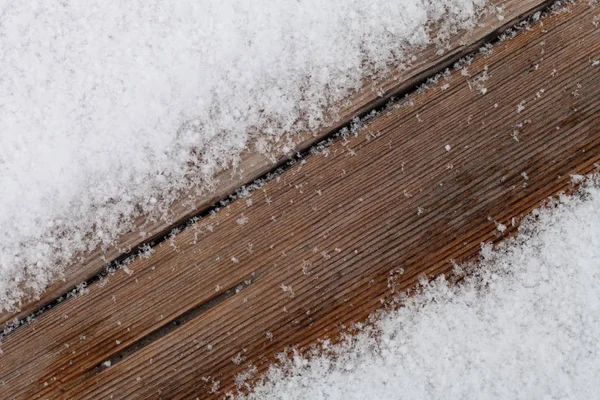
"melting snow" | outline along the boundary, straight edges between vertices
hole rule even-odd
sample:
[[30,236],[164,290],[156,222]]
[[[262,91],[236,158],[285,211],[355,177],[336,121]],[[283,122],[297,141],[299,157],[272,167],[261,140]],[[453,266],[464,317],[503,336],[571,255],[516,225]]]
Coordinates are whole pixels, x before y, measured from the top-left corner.
[[332,400],[433,399],[596,399],[600,390],[600,237],[600,178],[595,178],[581,193],[572,197],[564,197],[549,208],[535,211],[522,225],[518,237],[494,249],[484,245],[478,267],[462,284],[450,286],[442,279],[426,284],[420,294],[406,301],[405,307],[379,316],[374,326],[309,360],[298,356],[284,366],[272,367],[264,380],[247,399],[328,399]]

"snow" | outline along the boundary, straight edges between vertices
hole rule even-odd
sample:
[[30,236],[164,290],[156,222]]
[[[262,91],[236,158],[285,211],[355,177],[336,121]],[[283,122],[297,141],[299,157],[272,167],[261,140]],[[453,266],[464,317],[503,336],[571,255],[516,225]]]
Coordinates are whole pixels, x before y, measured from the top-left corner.
[[330,345],[310,359],[296,354],[293,359],[271,367],[265,378],[246,399],[344,399],[587,399],[596,398],[600,392],[600,247],[600,176],[588,179],[578,194],[555,201],[548,208],[535,210],[523,223],[517,237],[495,248],[489,245],[482,246],[481,259],[476,266],[458,267],[473,272],[460,284],[450,285],[442,278],[423,285],[422,292],[405,301],[403,307],[377,315],[373,326],[363,328],[358,335],[348,337],[339,345]]
[[[323,2],[316,0],[266,0],[259,3],[237,0],[211,1],[103,0],[70,1],[34,0],[4,4],[0,26],[0,201],[0,230],[4,233],[0,248],[0,309],[15,309],[25,292],[38,293],[81,253],[101,246],[105,249],[132,226],[132,220],[141,215],[167,219],[169,206],[183,189],[198,194],[211,189],[216,172],[235,165],[242,150],[274,153],[292,149],[296,133],[330,124],[337,118],[335,105],[359,88],[364,78],[383,74],[391,65],[409,65],[417,49],[433,41],[441,45],[456,29],[472,28],[486,0],[352,0]],[[430,35],[430,26],[436,26],[436,37]]]

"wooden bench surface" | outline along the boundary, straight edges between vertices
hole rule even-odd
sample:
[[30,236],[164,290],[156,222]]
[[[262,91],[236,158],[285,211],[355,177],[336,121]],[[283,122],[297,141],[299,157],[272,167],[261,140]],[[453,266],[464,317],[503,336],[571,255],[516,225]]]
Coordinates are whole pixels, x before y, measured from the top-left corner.
[[[121,261],[143,246],[158,241],[174,229],[236,191],[240,187],[249,183],[280,166],[288,159],[284,156],[274,160],[255,152],[247,152],[241,156],[239,168],[234,171],[224,171],[217,176],[214,190],[203,195],[192,193],[182,193],[180,200],[171,206],[169,213],[171,217],[169,221],[143,218],[138,218],[131,232],[121,237],[115,246],[105,251],[98,249],[88,254],[83,254],[77,262],[67,267],[62,278],[49,287],[39,298],[25,299],[18,312],[8,312],[0,313],[0,323],[5,323],[24,318],[69,292],[81,283],[91,279],[102,271],[108,265],[116,261]],[[552,2],[548,0],[490,0],[490,7],[503,6],[505,19],[499,20],[495,12],[484,16],[479,27],[469,32],[461,32],[453,36],[448,44],[448,49],[442,54],[438,54],[438,49],[432,45],[422,50],[418,55],[417,61],[405,69],[395,69],[387,76],[377,81],[366,81],[362,90],[353,95],[342,107],[339,113],[339,119],[335,123],[316,132],[308,132],[295,138],[296,146],[291,153],[303,152],[326,136],[346,125],[354,118],[387,103],[394,96],[401,95],[425,78],[450,66],[459,58],[475,50],[484,42],[495,36],[521,19]]]
[[[236,377],[254,368],[261,373],[287,345],[305,348],[320,338],[335,337],[353,322],[361,321],[400,292],[412,288],[422,276],[431,277],[452,271],[454,261],[469,261],[478,255],[481,241],[497,241],[515,232],[518,219],[553,195],[570,187],[571,175],[594,171],[600,161],[600,66],[593,61],[600,60],[600,9],[582,0],[571,6],[570,11],[549,16],[511,39],[495,44],[489,53],[478,54],[471,63],[368,120],[358,134],[334,138],[330,145],[314,152],[258,188],[190,226],[114,274],[89,286],[86,293],[65,300],[4,337],[1,344],[0,369],[0,398],[213,398],[236,390]],[[497,224],[508,226],[502,233]]]

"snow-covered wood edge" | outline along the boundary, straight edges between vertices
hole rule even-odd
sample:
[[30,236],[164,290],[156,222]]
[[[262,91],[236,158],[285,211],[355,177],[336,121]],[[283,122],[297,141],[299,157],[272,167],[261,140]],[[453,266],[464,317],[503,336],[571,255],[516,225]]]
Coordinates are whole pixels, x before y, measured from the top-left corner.
[[[103,270],[105,266],[135,253],[145,246],[165,237],[171,231],[221,200],[226,198],[237,190],[285,163],[289,158],[285,156],[274,160],[255,152],[247,152],[242,155],[238,170],[221,172],[217,177],[217,184],[211,192],[205,196],[192,196],[183,194],[180,201],[174,203],[169,211],[171,217],[169,222],[144,218],[138,219],[133,230],[119,239],[117,245],[106,251],[98,249],[91,253],[82,255],[77,262],[66,269],[61,279],[54,283],[39,297],[24,302],[18,312],[3,312],[0,316],[0,323],[13,323],[41,309],[67,293],[77,286],[91,279]],[[296,147],[289,152],[290,156],[305,151],[328,135],[349,124],[352,120],[386,104],[390,99],[403,93],[428,78],[450,66],[461,57],[475,50],[484,43],[519,21],[552,3],[548,0],[495,0],[490,2],[490,7],[501,7],[502,11],[501,18],[495,12],[487,14],[476,29],[470,32],[461,32],[451,39],[444,54],[438,54],[438,48],[432,46],[419,54],[414,64],[407,69],[394,71],[387,78],[374,82],[368,82],[360,92],[356,93],[340,111],[340,117],[336,125],[314,132],[307,132],[296,139]],[[143,229],[145,237],[139,234]]]

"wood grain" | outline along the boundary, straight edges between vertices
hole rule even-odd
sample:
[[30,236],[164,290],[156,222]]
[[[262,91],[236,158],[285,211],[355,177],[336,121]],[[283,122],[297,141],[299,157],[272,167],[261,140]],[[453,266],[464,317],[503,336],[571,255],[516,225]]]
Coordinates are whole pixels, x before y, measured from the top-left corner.
[[[287,157],[282,156],[275,160],[271,160],[260,154],[248,152],[242,155],[239,170],[221,172],[216,178],[217,182],[215,190],[204,196],[197,196],[183,193],[180,200],[171,207],[170,212],[171,218],[169,222],[144,218],[137,219],[131,232],[121,237],[115,246],[105,251],[98,249],[88,254],[82,255],[76,263],[67,267],[62,278],[49,287],[40,298],[24,300],[19,312],[8,312],[0,313],[0,323],[11,322],[25,317],[71,290],[80,283],[88,280],[103,270],[104,266],[145,243],[150,243],[215,203],[231,194],[240,187],[249,183],[285,162]],[[455,34],[449,44],[449,50],[440,55],[433,46],[423,49],[418,56],[418,61],[406,69],[393,71],[390,75],[379,80],[366,82],[362,90],[352,96],[341,110],[339,121],[316,132],[307,132],[294,139],[297,144],[294,152],[306,150],[325,136],[347,124],[355,117],[387,103],[392,96],[402,93],[427,77],[450,66],[460,57],[474,50],[491,37],[511,26],[517,21],[552,2],[548,0],[490,0],[490,6],[503,5],[505,18],[501,21],[494,14],[485,16],[476,30]],[[142,238],[139,234],[142,230],[147,234]]]
[[[304,347],[327,335],[334,336],[351,323],[360,321],[399,291],[413,287],[421,275],[432,276],[450,271],[452,260],[469,260],[476,256],[481,242],[503,239],[494,222],[510,226],[506,234],[515,233],[510,221],[525,214],[548,197],[568,188],[571,173],[589,173],[600,160],[600,69],[591,62],[600,57],[600,31],[592,22],[600,13],[585,1],[573,6],[570,12],[553,16],[511,40],[496,45],[490,54],[477,56],[464,77],[461,71],[373,118],[358,135],[337,139],[319,154],[314,154],[251,194],[250,199],[239,199],[157,247],[151,257],[138,259],[125,270],[91,286],[88,294],[68,299],[4,338],[0,360],[0,398],[212,398],[235,388],[235,376],[254,364],[260,372],[288,345]],[[477,88],[478,81],[488,90],[484,96]],[[172,326],[163,336],[151,334]],[[107,369],[100,365],[108,359],[114,363]],[[130,347],[149,338],[140,349]]]

